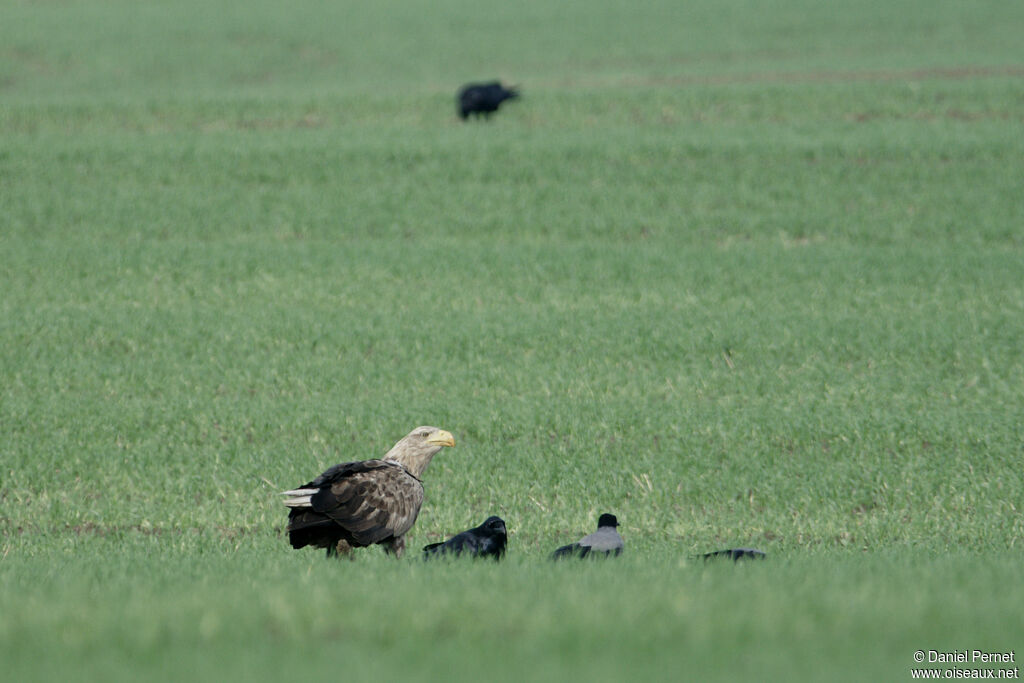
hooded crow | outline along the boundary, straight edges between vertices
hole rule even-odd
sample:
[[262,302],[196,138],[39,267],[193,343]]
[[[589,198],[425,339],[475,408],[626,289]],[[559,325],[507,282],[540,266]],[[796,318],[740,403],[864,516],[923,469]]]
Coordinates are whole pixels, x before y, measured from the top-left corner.
[[559,559],[567,557],[580,557],[597,556],[604,557],[620,555],[624,547],[624,542],[617,530],[618,522],[615,516],[605,512],[599,517],[597,530],[586,536],[576,543],[563,546],[559,548],[551,555],[551,559]]

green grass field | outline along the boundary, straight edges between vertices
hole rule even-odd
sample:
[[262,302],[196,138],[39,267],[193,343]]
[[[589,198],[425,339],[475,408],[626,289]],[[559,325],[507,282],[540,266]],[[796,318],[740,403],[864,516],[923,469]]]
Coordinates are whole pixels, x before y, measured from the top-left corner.
[[[916,650],[1022,651],[1024,644],[1024,46],[1024,4],[1014,2],[743,0],[539,2],[179,2],[0,2],[0,680],[537,680],[910,680]],[[288,548],[279,491],[307,481],[332,463],[378,456],[419,423],[450,429],[459,441],[426,471],[427,501],[408,541],[412,550],[500,514],[511,530],[505,563],[393,561],[375,547],[344,563]],[[600,512],[617,513],[628,552],[615,563],[551,564],[546,555],[592,529]],[[459,123],[452,98],[461,82],[501,77],[525,92],[487,124]],[[737,545],[763,548],[769,561],[739,566],[694,562],[694,553]]]

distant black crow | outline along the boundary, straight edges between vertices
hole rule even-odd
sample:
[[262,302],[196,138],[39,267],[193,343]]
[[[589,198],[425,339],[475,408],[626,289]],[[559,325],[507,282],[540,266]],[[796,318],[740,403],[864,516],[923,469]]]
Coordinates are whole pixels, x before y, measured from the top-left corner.
[[460,533],[446,541],[427,545],[423,549],[425,558],[437,555],[450,554],[458,556],[464,553],[476,557],[492,557],[496,560],[500,559],[505,552],[507,541],[507,535],[505,522],[497,516],[491,516],[479,526]]
[[766,559],[766,553],[762,551],[750,548],[734,548],[706,553],[700,556],[705,560],[727,558],[737,562],[743,559]]
[[487,118],[500,107],[505,100],[512,99],[519,97],[519,91],[515,88],[505,88],[497,81],[487,83],[471,83],[462,87],[457,96],[457,110],[460,117],[465,121],[471,113],[477,117],[481,115]]
[[597,531],[586,536],[576,543],[558,548],[552,555],[551,559],[559,559],[567,557],[578,557],[597,556],[604,557],[620,555],[624,547],[624,542],[617,530],[618,523],[614,515],[606,513],[599,516]]

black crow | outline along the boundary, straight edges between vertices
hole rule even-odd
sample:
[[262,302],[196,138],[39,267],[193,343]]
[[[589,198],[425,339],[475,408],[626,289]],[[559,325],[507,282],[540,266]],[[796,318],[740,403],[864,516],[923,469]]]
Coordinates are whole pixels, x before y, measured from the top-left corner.
[[471,83],[462,87],[457,96],[457,109],[459,117],[465,120],[472,114],[478,117],[482,115],[487,118],[500,107],[505,100],[519,97],[519,92],[515,87],[505,88],[497,81],[487,83]]
[[766,553],[762,551],[751,548],[734,548],[706,553],[700,556],[705,560],[727,558],[737,562],[742,559],[766,559]]
[[423,548],[425,558],[437,555],[451,554],[457,556],[465,554],[475,557],[492,557],[496,560],[500,560],[505,551],[507,542],[507,535],[505,522],[497,516],[491,516],[479,526],[462,532],[443,542],[429,544]]
[[552,560],[567,557],[586,557],[590,555],[604,557],[620,555],[624,547],[624,542],[617,530],[618,523],[614,515],[606,513],[599,516],[597,531],[586,536],[576,543],[560,547],[551,556]]

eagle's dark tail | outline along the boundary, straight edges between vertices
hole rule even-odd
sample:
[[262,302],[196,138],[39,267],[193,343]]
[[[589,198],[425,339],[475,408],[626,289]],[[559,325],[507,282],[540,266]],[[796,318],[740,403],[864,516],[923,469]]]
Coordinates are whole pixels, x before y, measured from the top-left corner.
[[296,549],[311,545],[323,548],[325,542],[330,541],[335,534],[330,533],[337,529],[335,522],[325,515],[314,511],[308,508],[293,508],[290,513],[287,528],[291,545]]
[[287,496],[283,503],[290,508],[289,518],[287,529],[292,547],[296,549],[310,545],[325,547],[325,542],[330,540],[331,532],[336,526],[332,520],[324,514],[314,511],[311,507],[311,498],[319,490],[315,488],[300,488],[283,492],[282,495]]
[[281,493],[287,497],[283,502],[290,510],[287,528],[291,545],[296,549],[311,545],[321,545],[325,531],[333,526],[333,522],[326,516],[311,510],[311,497],[319,490],[315,488],[299,488],[287,491]]

